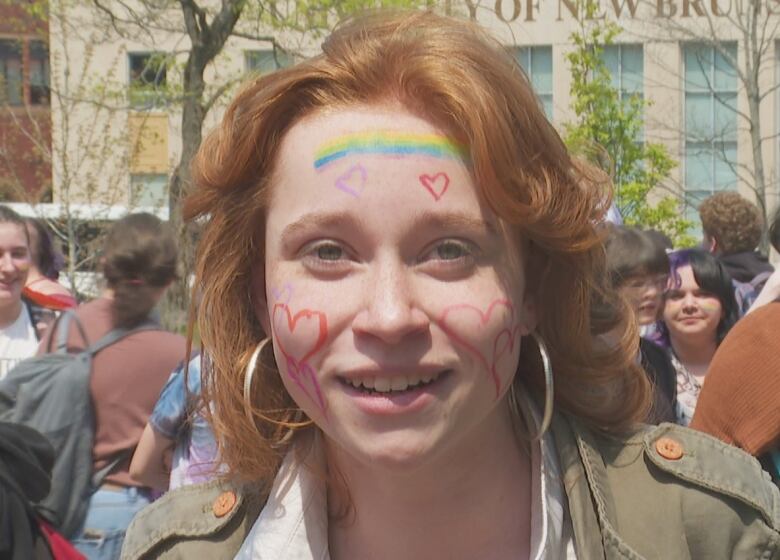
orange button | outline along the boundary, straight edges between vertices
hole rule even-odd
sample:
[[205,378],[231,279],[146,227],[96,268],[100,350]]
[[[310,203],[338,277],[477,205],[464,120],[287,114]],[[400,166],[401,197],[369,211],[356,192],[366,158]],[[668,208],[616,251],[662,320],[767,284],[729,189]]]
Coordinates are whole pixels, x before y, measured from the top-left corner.
[[219,497],[213,502],[212,509],[213,512],[216,517],[222,517],[232,511],[236,504],[237,500],[235,493],[232,491],[226,491],[219,495]]
[[684,450],[682,445],[674,439],[667,437],[661,437],[656,441],[655,446],[658,453],[667,460],[677,460],[684,456]]

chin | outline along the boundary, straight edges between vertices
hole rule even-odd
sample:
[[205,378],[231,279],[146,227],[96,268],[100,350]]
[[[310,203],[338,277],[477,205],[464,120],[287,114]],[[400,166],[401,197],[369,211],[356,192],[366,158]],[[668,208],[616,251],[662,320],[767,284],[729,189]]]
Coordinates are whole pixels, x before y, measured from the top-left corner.
[[[379,469],[401,473],[408,472],[414,470],[431,459],[435,452],[433,443],[426,437],[426,442],[405,431],[396,433],[377,435],[364,435],[359,438],[359,442],[347,442],[341,443],[326,436],[330,445],[336,446],[340,452],[350,456],[354,460],[372,469]],[[417,434],[423,436],[426,434]]]

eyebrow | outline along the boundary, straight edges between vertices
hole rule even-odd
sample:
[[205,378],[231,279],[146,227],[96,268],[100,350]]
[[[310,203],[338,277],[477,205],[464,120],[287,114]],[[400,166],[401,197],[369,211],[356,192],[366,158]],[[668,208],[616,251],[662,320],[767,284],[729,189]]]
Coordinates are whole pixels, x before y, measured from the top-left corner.
[[285,240],[311,228],[331,228],[339,226],[348,225],[359,227],[363,225],[363,220],[357,218],[351,213],[343,211],[337,212],[314,212],[305,214],[293,222],[289,224],[283,229],[280,237],[283,243]]
[[484,230],[489,236],[497,236],[499,231],[496,225],[490,221],[474,215],[462,212],[435,212],[426,210],[420,212],[415,216],[415,220],[433,228],[448,229],[453,229]]
[[[467,213],[459,212],[436,212],[425,210],[416,214],[414,220],[417,224],[421,224],[428,229],[439,229],[476,230],[485,231],[489,236],[494,237],[499,235],[498,227],[491,222]],[[280,238],[282,242],[312,228],[331,228],[347,226],[358,228],[365,227],[365,221],[356,216],[352,213],[344,211],[337,212],[314,212],[305,214],[285,227],[282,231]]]

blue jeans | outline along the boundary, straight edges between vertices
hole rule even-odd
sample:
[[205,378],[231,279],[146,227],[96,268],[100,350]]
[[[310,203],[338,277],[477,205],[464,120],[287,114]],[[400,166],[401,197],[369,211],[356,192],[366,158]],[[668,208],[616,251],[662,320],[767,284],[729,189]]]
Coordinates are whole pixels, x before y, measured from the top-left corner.
[[145,494],[136,488],[130,487],[120,490],[99,490],[93,494],[89,506],[84,526],[77,537],[72,540],[73,545],[90,560],[115,560],[119,559],[126,530],[136,513],[151,502]]

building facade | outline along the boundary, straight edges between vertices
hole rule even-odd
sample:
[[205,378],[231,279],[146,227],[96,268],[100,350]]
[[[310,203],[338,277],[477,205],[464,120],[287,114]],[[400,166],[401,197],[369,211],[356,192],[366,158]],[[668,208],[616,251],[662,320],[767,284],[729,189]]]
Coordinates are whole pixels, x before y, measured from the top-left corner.
[[0,2],[0,201],[37,201],[50,199],[51,193],[51,125],[49,77],[48,24],[45,18],[37,16],[27,11],[22,3]]
[[[756,186],[764,185],[762,197],[769,213],[777,206],[780,169],[780,55],[780,0],[601,0],[586,17],[576,0],[445,0],[440,10],[476,20],[487,28],[510,50],[527,73],[551,122],[561,131],[574,117],[571,108],[571,78],[566,56],[573,50],[571,33],[608,20],[617,22],[624,30],[602,54],[621,95],[638,95],[648,101],[641,141],[663,142],[678,163],[665,190],[679,195],[682,210],[695,219],[697,203],[716,191],[735,190],[756,201]],[[167,201],[167,179],[181,152],[180,113],[163,91],[175,90],[177,63],[181,64],[188,39],[184,33],[107,40],[104,36],[100,49],[89,49],[99,26],[87,8],[68,17],[79,20],[80,30],[96,29],[81,47],[60,28],[52,28],[52,50],[61,49],[91,61],[83,71],[112,79],[125,94],[126,104],[110,114],[97,117],[78,107],[70,113],[72,131],[63,133],[69,144],[60,151],[66,155],[76,151],[85,130],[76,123],[100,126],[110,150],[95,147],[104,173],[83,181],[64,178],[55,163],[55,197],[66,188],[79,199],[90,199],[89,188],[97,192],[112,191],[129,205],[160,205]],[[271,44],[233,37],[206,77],[215,87],[254,72],[269,72],[299,56],[316,52],[315,43],[290,33],[278,37],[279,43],[290,48],[296,57],[271,49]],[[216,123],[232,90],[230,86],[208,115],[207,128]],[[55,108],[53,118],[55,131],[62,129],[62,117]]]

